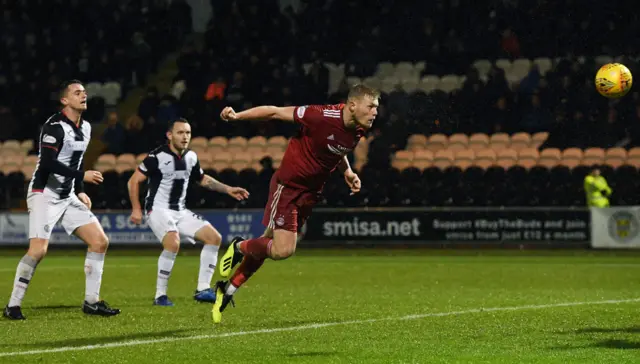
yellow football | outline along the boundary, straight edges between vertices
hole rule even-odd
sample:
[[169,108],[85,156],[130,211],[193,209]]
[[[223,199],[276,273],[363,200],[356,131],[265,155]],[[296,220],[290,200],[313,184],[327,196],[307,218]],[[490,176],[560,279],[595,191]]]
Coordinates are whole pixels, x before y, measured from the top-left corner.
[[628,68],[622,64],[618,63],[610,63],[602,66],[598,71],[595,78],[595,83],[597,91],[602,95],[608,98],[618,98],[622,97],[628,93],[632,86],[632,74]]

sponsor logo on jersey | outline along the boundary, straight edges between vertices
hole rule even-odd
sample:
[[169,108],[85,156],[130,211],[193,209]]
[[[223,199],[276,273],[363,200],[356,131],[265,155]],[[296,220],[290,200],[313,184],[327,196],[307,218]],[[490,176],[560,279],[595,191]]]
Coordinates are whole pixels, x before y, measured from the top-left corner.
[[49,143],[52,144],[57,142],[57,139],[53,136],[46,134],[43,137],[42,141],[45,143]]
[[328,149],[333,153],[337,155],[343,156],[350,152],[352,149],[336,144],[336,145],[327,144]]

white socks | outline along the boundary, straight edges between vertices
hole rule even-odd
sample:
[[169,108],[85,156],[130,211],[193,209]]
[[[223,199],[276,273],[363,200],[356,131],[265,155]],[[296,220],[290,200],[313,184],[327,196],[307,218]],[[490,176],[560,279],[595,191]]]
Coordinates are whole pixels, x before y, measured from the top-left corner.
[[226,289],[225,295],[232,295],[237,291],[238,287],[235,287],[233,284],[229,283]]
[[101,282],[103,272],[105,253],[87,252],[84,266],[86,278],[85,301],[90,304],[94,304],[99,301]]
[[219,247],[218,245],[204,245],[201,252],[200,259],[200,265],[198,278],[197,291],[201,291],[210,288],[211,281],[215,271],[216,266]]
[[167,295],[168,282],[177,254],[164,249],[159,258],[158,262],[158,266],[157,285],[155,298],[165,295]]
[[24,297],[29,283],[32,278],[36,268],[38,261],[27,255],[25,255],[20,261],[18,265],[14,281],[14,286],[8,306],[10,307],[17,306],[21,306]]

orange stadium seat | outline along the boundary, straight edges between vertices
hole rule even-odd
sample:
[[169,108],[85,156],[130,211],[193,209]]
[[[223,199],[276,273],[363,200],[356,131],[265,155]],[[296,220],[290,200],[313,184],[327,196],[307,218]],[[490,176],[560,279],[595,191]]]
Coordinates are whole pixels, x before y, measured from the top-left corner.
[[272,155],[271,156],[273,163],[273,167],[275,168],[279,168],[281,164],[283,158],[284,152],[282,151],[279,152]]
[[21,143],[16,140],[6,140],[2,145],[2,149],[1,151],[3,155],[14,155],[23,154],[22,151],[20,144]]
[[265,147],[263,146],[255,145],[254,145],[247,146],[246,151],[247,152],[252,153],[263,152],[265,151]]
[[248,143],[248,142],[246,138],[239,136],[235,137],[233,137],[229,139],[228,144],[228,148],[237,147],[245,149]]
[[23,165],[31,165],[36,166],[38,162],[38,156],[36,155],[28,155],[24,158],[23,163]]
[[587,148],[584,152],[583,158],[581,164],[589,166],[597,164],[601,164],[604,163],[605,155],[605,151],[601,148]]
[[412,162],[414,158],[414,153],[410,151],[404,150],[398,150],[394,155],[392,162],[392,166],[396,168],[401,171],[407,168],[412,165]]
[[278,146],[268,146],[265,151],[266,154],[269,155],[273,155],[279,153],[283,153],[284,151],[285,150]]
[[285,137],[281,136],[275,136],[270,138],[269,138],[267,142],[267,148],[276,147],[280,148],[280,150],[285,150],[288,144],[288,140]]
[[454,160],[459,161],[466,161],[473,162],[475,159],[475,151],[470,149],[463,149],[461,150],[452,150],[452,151],[454,155]]
[[213,162],[213,158],[212,154],[208,153],[203,153],[198,155],[199,162],[202,169],[208,169],[211,165]]
[[112,154],[103,154],[98,157],[94,167],[97,171],[103,172],[111,170],[115,170],[116,164],[116,156]]
[[452,151],[448,150],[439,150],[435,153],[432,165],[442,170],[454,164],[454,156]]
[[448,145],[448,149],[455,150],[467,149],[468,148],[469,138],[467,135],[463,134],[454,134],[449,137]]
[[633,157],[640,158],[640,147],[634,147],[630,149],[627,154],[627,158],[631,158]]
[[267,143],[267,139],[263,136],[254,136],[247,141],[247,146],[250,147],[259,147],[264,149],[266,147]]
[[190,144],[190,149],[195,150],[200,150],[207,149],[208,145],[208,141],[207,138],[203,137],[193,137]]
[[29,140],[25,140],[21,142],[20,147],[22,151],[22,154],[28,154],[34,147],[34,141],[30,139]]
[[16,172],[21,170],[21,166],[17,164],[4,164],[2,167],[2,172],[6,175],[10,174],[11,173]]
[[559,164],[562,158],[562,154],[560,150],[556,148],[549,148],[541,151],[537,164],[547,168],[551,168]]
[[576,166],[580,165],[581,161],[583,157],[583,153],[581,149],[577,148],[569,148],[561,151],[561,159],[559,163],[560,164],[567,167],[572,168],[576,167]]
[[490,143],[490,139],[488,135],[483,133],[477,133],[472,135],[469,139],[469,143],[468,144],[470,149],[476,150],[480,150],[488,148]]
[[413,166],[421,170],[425,169],[432,165],[433,160],[434,156],[433,152],[426,150],[418,150],[414,152],[414,157],[412,166]]
[[128,154],[123,154],[117,157],[116,160],[115,170],[119,173],[122,173],[126,171],[135,170],[137,167],[135,156],[131,154],[126,153]]
[[229,167],[232,159],[232,157],[231,153],[227,152],[222,152],[222,151],[216,153],[212,155],[212,162],[211,166],[214,170],[219,171],[223,170]]
[[436,152],[447,147],[448,141],[446,135],[442,134],[434,134],[430,136],[426,145],[426,149],[431,151]]
[[539,158],[539,154],[540,154],[538,150],[534,148],[526,148],[518,151],[518,165],[520,165],[527,169],[531,168],[537,164]]
[[21,168],[21,172],[23,173],[25,180],[26,181],[30,181],[33,176],[36,166],[34,165],[23,165]]
[[227,138],[219,136],[217,136],[209,139],[208,144],[209,149],[219,150],[220,149],[226,149],[228,142]]
[[497,155],[495,150],[491,149],[476,150],[475,156],[474,165],[484,169],[488,168],[496,164]]
[[519,132],[511,136],[510,141],[510,148],[515,150],[519,150],[530,147],[532,142],[532,138],[530,134],[525,132]]
[[415,134],[408,137],[407,141],[407,145],[406,149],[411,150],[415,150],[426,149],[428,144],[428,139],[425,135],[419,134]]
[[516,150],[512,149],[505,149],[497,151],[496,165],[497,165],[506,169],[511,167],[517,164],[518,158],[518,154]]
[[246,146],[244,147],[237,145],[231,145],[231,144],[224,150],[227,152],[232,153],[230,154],[235,154],[248,151]]
[[623,148],[615,147],[617,148],[610,148],[605,151],[605,164],[615,168],[619,167],[626,163],[627,157],[627,151]]
[[538,148],[548,139],[549,133],[547,132],[539,132],[532,135],[531,147]]
[[510,138],[508,134],[504,133],[495,133],[490,136],[490,141],[489,145],[490,149],[494,150],[495,151],[503,149],[509,148],[510,144]]

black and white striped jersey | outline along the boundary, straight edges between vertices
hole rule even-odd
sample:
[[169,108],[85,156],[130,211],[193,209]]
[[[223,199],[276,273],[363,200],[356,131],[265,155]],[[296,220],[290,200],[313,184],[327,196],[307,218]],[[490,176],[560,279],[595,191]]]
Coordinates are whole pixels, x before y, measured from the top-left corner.
[[39,139],[39,153],[38,162],[30,182],[28,192],[33,193],[44,193],[56,198],[65,199],[73,193],[79,193],[84,191],[83,181],[84,173],[82,165],[83,158],[89,144],[91,135],[91,124],[82,119],[78,126],[62,112],[58,112],[50,117],[42,127]]
[[200,182],[204,176],[204,171],[202,170],[196,153],[190,150],[186,150],[182,155],[178,155],[173,152],[167,144],[152,151],[143,161],[138,167],[139,171],[148,177],[148,191],[145,200],[145,211],[149,212],[154,208],[161,208],[179,211],[185,209],[185,203],[187,190],[190,178]]

